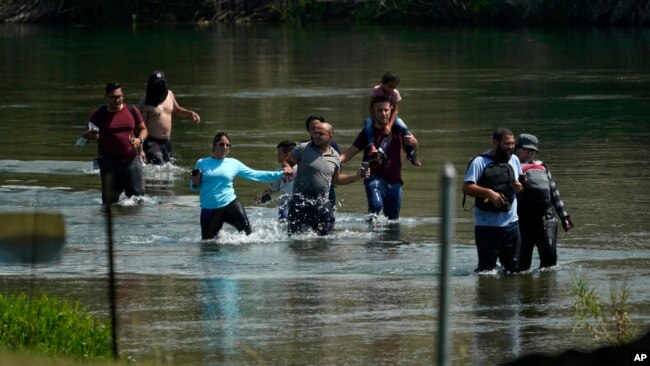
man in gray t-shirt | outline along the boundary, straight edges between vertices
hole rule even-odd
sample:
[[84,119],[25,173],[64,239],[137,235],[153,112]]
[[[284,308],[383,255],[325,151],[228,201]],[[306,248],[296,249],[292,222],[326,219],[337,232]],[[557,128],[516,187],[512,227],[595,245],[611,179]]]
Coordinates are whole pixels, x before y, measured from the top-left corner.
[[288,230],[290,234],[304,230],[308,225],[320,235],[327,235],[333,230],[335,221],[334,214],[334,209],[328,198],[329,191],[331,184],[344,185],[367,177],[367,172],[360,169],[357,174],[340,174],[340,164],[339,155],[330,145],[333,135],[333,127],[328,123],[324,122],[315,127],[311,134],[312,140],[296,146],[289,157],[283,164],[287,166],[298,165],[297,174],[294,181],[293,194],[289,206]]

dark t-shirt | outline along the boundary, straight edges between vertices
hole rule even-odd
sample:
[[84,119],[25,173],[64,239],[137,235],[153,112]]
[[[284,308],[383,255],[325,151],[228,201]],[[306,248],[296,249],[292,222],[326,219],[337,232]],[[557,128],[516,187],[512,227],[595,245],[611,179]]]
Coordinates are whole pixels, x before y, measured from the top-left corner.
[[[383,179],[389,183],[402,183],[401,174],[401,158],[402,142],[401,135],[398,128],[394,125],[391,131],[391,141],[386,154],[387,157],[383,163],[378,167],[371,164],[371,173]],[[361,131],[353,143],[353,146],[364,152],[363,161],[368,161],[367,151],[364,150],[368,143],[365,130],[361,130]],[[387,136],[382,135],[381,131],[375,128],[374,130],[375,146],[378,148]]]
[[99,127],[99,132],[98,151],[100,156],[115,161],[126,163],[133,161],[138,154],[131,144],[130,138],[135,138],[135,126],[143,122],[142,116],[137,108],[133,108],[133,112],[138,120],[137,124],[126,104],[124,106],[119,112],[111,112],[107,110],[105,106],[98,109],[91,115],[89,121]]

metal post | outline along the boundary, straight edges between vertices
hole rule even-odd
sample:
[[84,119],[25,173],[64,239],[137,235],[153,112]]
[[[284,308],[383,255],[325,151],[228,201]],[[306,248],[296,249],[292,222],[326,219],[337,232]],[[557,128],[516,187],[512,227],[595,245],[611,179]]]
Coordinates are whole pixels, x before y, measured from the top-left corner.
[[439,309],[438,346],[438,356],[437,365],[442,366],[449,365],[449,305],[450,259],[450,254],[454,231],[453,220],[455,216],[455,186],[456,170],[451,162],[446,162],[443,168],[441,178],[441,241],[440,264],[440,286]]
[[118,359],[117,334],[116,299],[116,292],[114,268],[114,261],[112,217],[112,206],[113,194],[111,184],[111,176],[107,175],[102,188],[104,191],[108,201],[104,203],[106,215],[108,250],[109,280],[109,297],[110,307],[111,323],[112,347],[113,359]]

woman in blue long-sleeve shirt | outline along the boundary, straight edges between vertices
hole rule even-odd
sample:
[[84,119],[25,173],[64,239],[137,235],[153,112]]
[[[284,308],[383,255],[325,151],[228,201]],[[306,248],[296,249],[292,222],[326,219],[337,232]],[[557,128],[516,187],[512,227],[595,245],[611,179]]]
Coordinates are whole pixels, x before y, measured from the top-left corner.
[[260,171],[252,169],[236,159],[226,157],[230,151],[231,145],[230,136],[224,132],[219,132],[214,136],[212,148],[213,155],[198,160],[192,173],[190,185],[192,189],[200,191],[200,200],[201,212],[200,219],[202,240],[215,238],[225,222],[233,226],[239,231],[244,231],[248,235],[252,232],[251,227],[243,206],[238,202],[233,185],[233,179],[237,176],[249,180],[261,182],[270,182],[278,179],[283,175],[293,175],[293,170],[289,168],[279,171]]

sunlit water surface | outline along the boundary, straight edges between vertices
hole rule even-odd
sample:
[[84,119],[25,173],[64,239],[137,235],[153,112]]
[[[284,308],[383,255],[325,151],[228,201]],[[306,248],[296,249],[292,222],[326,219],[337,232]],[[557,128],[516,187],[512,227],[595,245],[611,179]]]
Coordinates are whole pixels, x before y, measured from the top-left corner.
[[[440,259],[440,170],[444,161],[452,161],[462,178],[468,160],[489,147],[492,130],[501,125],[540,136],[540,157],[549,163],[576,228],[559,236],[559,267],[515,276],[473,273],[477,264],[472,215],[461,208],[460,177],[456,180],[456,233],[452,250],[450,355],[453,364],[494,364],[533,352],[555,352],[571,347],[584,349],[599,346],[585,331],[574,332],[572,276],[584,276],[606,303],[612,283],[630,287],[631,317],[643,332],[650,324],[650,242],[647,155],[650,136],[647,59],[650,55],[648,30],[589,30],[556,31],[405,28],[389,31],[370,27],[285,29],[272,27],[88,29],[0,25],[0,67],[7,72],[0,93],[0,212],[50,211],[64,214],[67,231],[66,249],[60,263],[34,266],[0,265],[1,291],[44,291],[79,302],[101,316],[108,316],[106,219],[99,192],[99,177],[90,162],[97,152],[91,144],[78,151],[72,146],[92,109],[102,103],[102,85],[111,78],[122,81],[129,101],[138,100],[151,69],[163,69],[182,104],[200,112],[203,122],[198,126],[182,120],[174,123],[175,164],[166,170],[173,184],[161,192],[151,192],[141,201],[125,200],[113,208],[119,349],[123,356],[161,364],[419,365],[436,363]],[[218,129],[232,133],[232,156],[257,169],[275,169],[275,145],[283,139],[305,140],[304,117],[321,112],[334,124],[336,141],[347,148],[361,127],[369,89],[388,68],[401,72],[404,104],[399,111],[420,142],[421,168],[404,165],[404,201],[399,222],[369,219],[361,184],[338,187],[336,231],[325,238],[310,234],[289,237],[277,219],[274,205],[256,205],[253,198],[265,185],[236,179],[236,190],[254,229],[248,237],[226,226],[216,241],[200,242],[198,195],[187,188],[187,175],[197,158],[209,155],[210,139]],[[376,45],[394,45],[389,59]],[[344,168],[354,170],[359,158]]]

